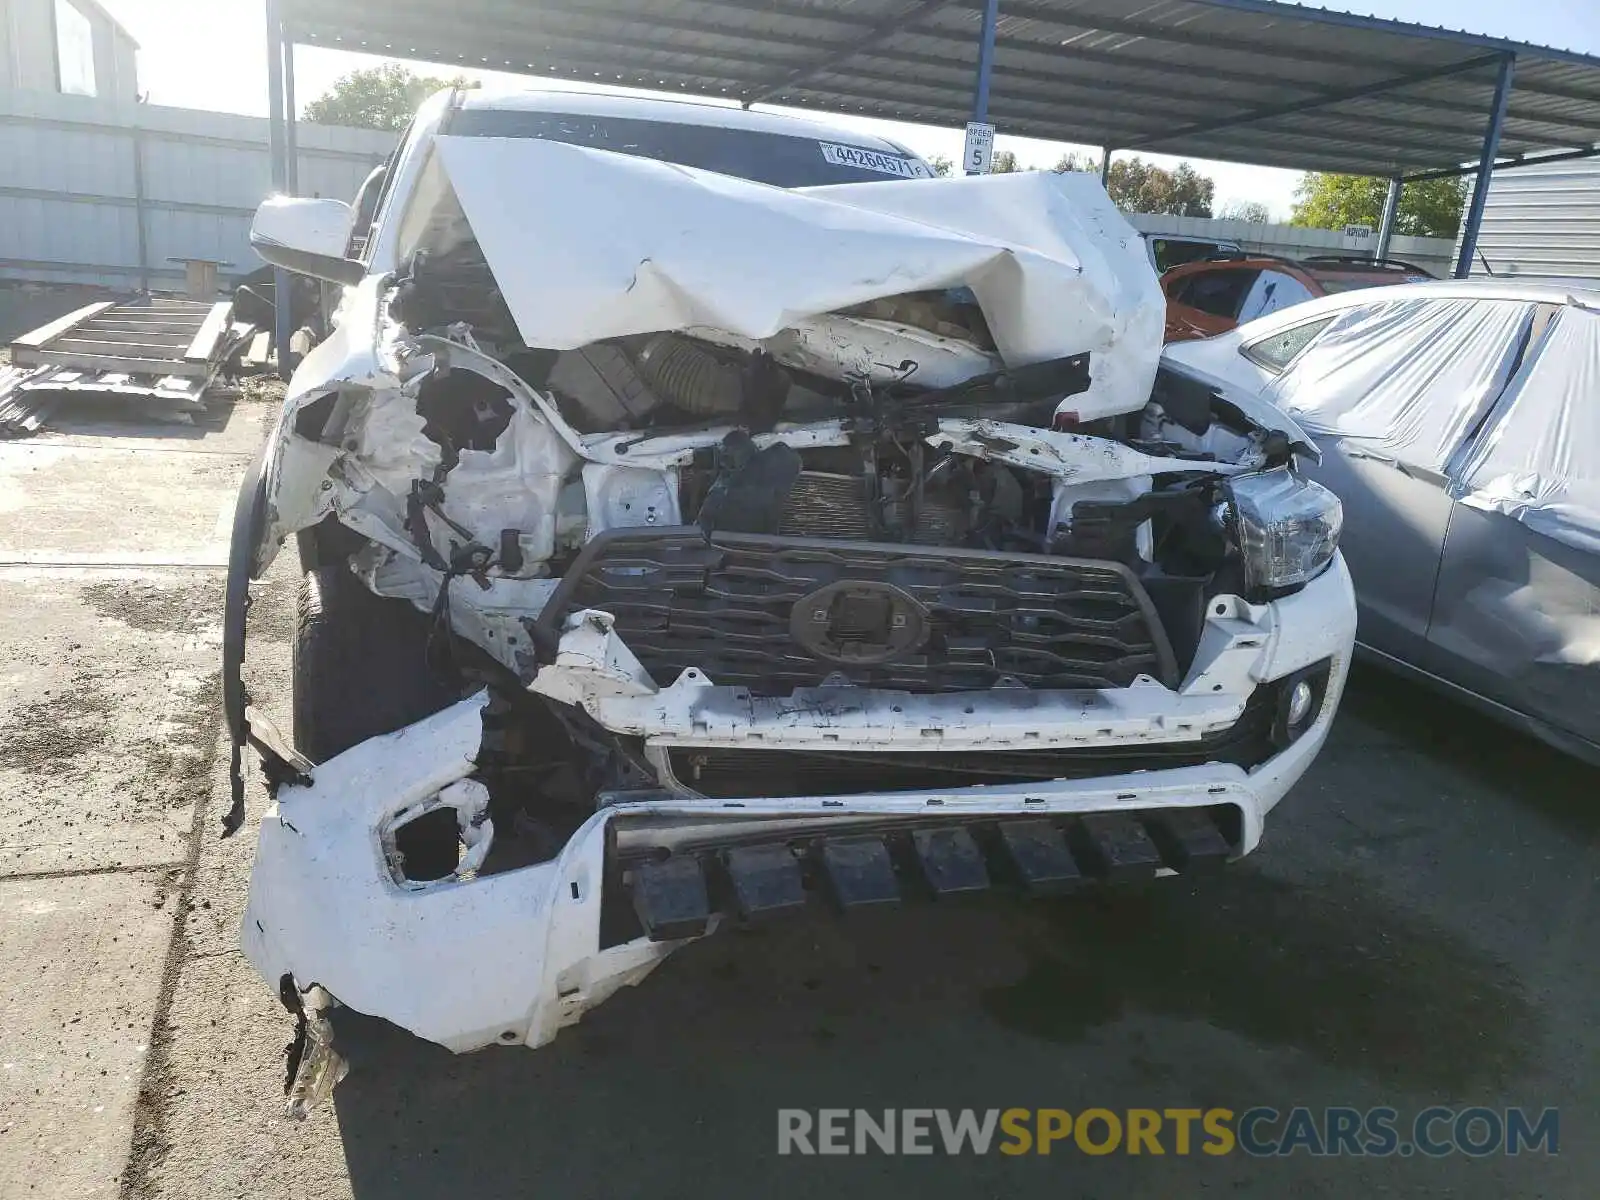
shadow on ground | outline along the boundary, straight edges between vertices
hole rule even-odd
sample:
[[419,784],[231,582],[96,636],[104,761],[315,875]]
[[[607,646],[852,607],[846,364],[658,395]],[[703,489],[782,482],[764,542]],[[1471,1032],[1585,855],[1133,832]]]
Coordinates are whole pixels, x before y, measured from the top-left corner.
[[[1254,1105],[1391,1105],[1413,1113],[1432,1103],[1563,1103],[1576,1121],[1596,1097],[1580,1064],[1594,1012],[1589,922],[1548,920],[1592,871],[1596,772],[1385,676],[1359,672],[1333,741],[1258,856],[1215,875],[1037,905],[1000,897],[722,934],[690,947],[538,1052],[496,1049],[458,1058],[372,1019],[341,1013],[339,1036],[354,1065],[334,1102],[356,1197],[432,1197],[470,1186],[475,1197],[685,1195],[926,1196],[1190,1194],[1201,1187],[1262,1196],[1351,1194],[1400,1186],[1406,1194],[1500,1195],[1571,1194],[1561,1181],[1593,1172],[1570,1153],[1560,1160],[1292,1160],[1088,1157],[791,1158],[776,1154],[778,1108],[1247,1107]],[[1499,842],[1475,834],[1511,823],[1518,839]]]
[[[786,1195],[875,1192],[890,1179],[912,1179],[925,1196],[1001,1194],[1020,1177],[1010,1158],[941,1159],[948,1169],[929,1173],[907,1159],[860,1161],[821,1175],[775,1155],[776,1110],[782,1107],[920,1107],[1243,1105],[1262,1089],[1251,1063],[1264,1058],[1301,1093],[1341,1080],[1338,1102],[1353,1102],[1351,1080],[1373,1105],[1404,1094],[1498,1094],[1538,1038],[1537,1019],[1508,969],[1439,929],[1407,918],[1353,884],[1335,883],[1308,893],[1242,868],[1211,879],[1038,906],[998,899],[942,914],[927,908],[718,936],[687,950],[540,1052],[496,1050],[458,1059],[372,1019],[346,1018],[339,1030],[354,1067],[335,1100],[356,1196],[443,1196],[469,1179],[477,1196],[648,1194],[746,1195],[758,1188]],[[1142,1163],[1125,1159],[1101,1172],[1137,1171]]]
[[1468,775],[1489,789],[1560,823],[1567,832],[1591,842],[1600,841],[1600,769],[1558,752],[1533,737],[1500,724],[1464,706],[1442,700],[1422,686],[1359,663],[1351,673],[1341,712],[1341,723],[1356,720],[1403,744],[1408,752]]

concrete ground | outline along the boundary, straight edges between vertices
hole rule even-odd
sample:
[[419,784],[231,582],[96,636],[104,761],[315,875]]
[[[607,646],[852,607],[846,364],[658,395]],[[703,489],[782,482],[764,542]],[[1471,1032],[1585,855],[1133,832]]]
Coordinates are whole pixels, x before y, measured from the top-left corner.
[[[1327,752],[1275,815],[1260,853],[1218,877],[1043,905],[1002,900],[797,923],[699,942],[538,1053],[516,1048],[457,1058],[373,1020],[349,1016],[338,1028],[353,1068],[331,1103],[301,1125],[280,1118],[287,1017],[239,956],[236,937],[263,793],[252,783],[250,826],[228,842],[216,836],[227,794],[218,694],[223,568],[234,487],[273,413],[270,403],[243,399],[197,429],[84,423],[0,448],[0,993],[0,1197],[369,1198],[682,1195],[1165,1196],[1174,1194],[1592,1196],[1600,1186],[1599,920],[1600,775],[1402,684],[1359,671]],[[1388,1105],[1407,1115],[1429,1105],[1561,1108],[1560,1155],[1384,1159],[1168,1155],[803,1158],[776,1155],[778,1108],[1287,1108]],[[293,616],[292,554],[258,592],[249,676],[257,699],[282,713]]]

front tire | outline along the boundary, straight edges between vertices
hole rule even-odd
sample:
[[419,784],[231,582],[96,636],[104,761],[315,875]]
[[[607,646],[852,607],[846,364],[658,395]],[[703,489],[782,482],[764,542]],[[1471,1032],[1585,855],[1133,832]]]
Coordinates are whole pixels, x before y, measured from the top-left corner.
[[304,574],[300,593],[299,622],[293,649],[293,726],[295,747],[314,763],[323,762],[375,736],[390,733],[442,710],[459,697],[434,677],[425,659],[430,618],[406,601],[380,597],[367,590],[344,563],[316,566]]

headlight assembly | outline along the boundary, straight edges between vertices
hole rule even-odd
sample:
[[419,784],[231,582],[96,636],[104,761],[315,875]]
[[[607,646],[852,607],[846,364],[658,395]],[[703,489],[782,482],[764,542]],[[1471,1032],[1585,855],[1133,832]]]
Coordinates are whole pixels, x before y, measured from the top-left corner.
[[1338,498],[1327,489],[1286,467],[1233,477],[1228,484],[1229,509],[1242,557],[1246,586],[1253,593],[1269,593],[1302,585],[1320,573],[1333,558],[1342,524],[1342,506]]

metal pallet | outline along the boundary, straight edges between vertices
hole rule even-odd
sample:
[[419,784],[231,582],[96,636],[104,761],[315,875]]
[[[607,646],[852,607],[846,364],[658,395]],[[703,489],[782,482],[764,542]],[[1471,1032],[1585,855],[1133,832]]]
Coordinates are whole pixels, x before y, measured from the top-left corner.
[[209,378],[214,372],[213,356],[228,327],[231,304],[225,300],[214,304],[178,299],[146,297],[127,302],[102,302],[86,306],[19,338],[10,345],[13,365],[70,367],[86,373],[143,376]]
[[253,331],[231,323],[231,302],[207,303],[178,299],[143,297],[130,301],[93,303],[15,340],[10,346],[11,366],[0,370],[0,437],[23,436],[37,431],[54,411],[71,400],[125,402],[143,415],[176,419],[205,411],[204,393],[211,386],[223,362]]

